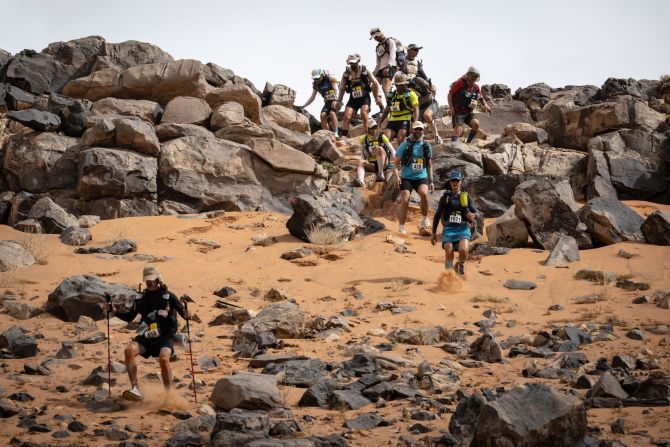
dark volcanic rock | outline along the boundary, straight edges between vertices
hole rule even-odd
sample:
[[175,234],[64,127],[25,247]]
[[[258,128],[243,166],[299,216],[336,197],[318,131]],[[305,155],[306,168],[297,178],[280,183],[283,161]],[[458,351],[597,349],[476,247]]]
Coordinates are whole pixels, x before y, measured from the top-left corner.
[[7,117],[35,130],[43,132],[54,132],[58,130],[61,124],[61,120],[58,116],[48,112],[31,109],[26,110],[8,112]]
[[651,244],[660,245],[670,245],[670,212],[655,211],[642,223],[641,230],[647,242]]
[[11,355],[17,358],[26,358],[36,356],[38,351],[37,340],[31,336],[25,335],[23,330],[16,326],[11,326],[0,334],[0,349],[7,349]]
[[644,221],[638,214],[617,199],[612,197],[599,197],[588,202],[585,206],[581,208],[578,214],[582,222],[585,223],[594,241],[600,244],[607,245],[627,241],[641,241],[644,239],[640,228]]
[[318,382],[324,378],[326,374],[326,363],[318,359],[307,359],[303,360],[291,360],[280,363],[271,363],[264,367],[261,374],[270,374],[275,375],[283,372],[284,376],[282,383],[286,385],[306,388]]

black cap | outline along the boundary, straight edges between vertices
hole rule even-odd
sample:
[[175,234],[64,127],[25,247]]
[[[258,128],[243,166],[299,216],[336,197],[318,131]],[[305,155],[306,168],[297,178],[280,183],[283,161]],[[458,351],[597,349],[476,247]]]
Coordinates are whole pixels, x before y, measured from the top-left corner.
[[423,48],[422,46],[418,46],[418,45],[413,43],[408,45],[407,50],[419,50]]

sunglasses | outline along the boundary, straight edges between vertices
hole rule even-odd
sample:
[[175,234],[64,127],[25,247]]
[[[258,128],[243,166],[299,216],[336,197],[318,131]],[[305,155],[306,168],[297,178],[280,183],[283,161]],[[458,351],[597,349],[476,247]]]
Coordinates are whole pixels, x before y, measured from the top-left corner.
[[461,181],[460,179],[452,179],[448,180],[451,182],[455,182],[457,183]]

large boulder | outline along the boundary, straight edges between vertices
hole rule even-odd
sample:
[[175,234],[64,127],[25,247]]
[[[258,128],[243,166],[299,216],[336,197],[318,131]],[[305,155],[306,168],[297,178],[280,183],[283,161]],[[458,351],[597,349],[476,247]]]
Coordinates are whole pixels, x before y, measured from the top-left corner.
[[261,158],[272,167],[275,171],[299,173],[311,175],[315,173],[316,168],[316,164],[313,158],[306,154],[280,142],[274,139],[251,138],[248,144],[254,154]]
[[81,77],[89,74],[98,56],[104,48],[105,42],[104,38],[97,36],[90,36],[65,42],[58,42],[50,43],[42,52],[42,54],[49,55],[59,62],[73,67],[75,71],[73,77]]
[[528,143],[537,142],[541,144],[546,142],[549,139],[546,131],[531,124],[526,122],[519,122],[510,124],[504,128],[503,136],[514,136],[524,143]]
[[158,138],[152,125],[140,119],[132,117],[126,117],[116,118],[106,117],[99,120],[91,127],[85,131],[82,140],[82,144],[84,148],[97,146],[118,147],[132,149],[142,153],[155,156],[159,154],[160,146]]
[[585,223],[593,240],[599,244],[606,245],[627,241],[644,241],[644,237],[641,230],[641,226],[644,221],[639,215],[626,205],[615,198],[609,197],[600,197],[591,200],[583,207],[579,211],[580,220]]
[[475,202],[478,210],[483,213],[485,217],[498,217],[505,213],[513,203],[511,199],[515,190],[521,182],[525,180],[525,177],[514,175],[482,175],[480,176],[466,176],[463,182],[464,184],[463,189],[468,192]]
[[528,231],[524,222],[517,218],[514,211],[514,206],[511,206],[503,215],[499,217],[491,224],[486,227],[486,234],[489,241],[496,247],[504,247],[515,248],[525,246],[528,240]]
[[156,102],[145,100],[119,99],[114,98],[103,98],[94,102],[90,110],[94,113],[101,115],[119,115],[132,117],[136,117],[153,124],[157,123],[163,111],[160,105]]
[[0,349],[9,351],[11,357],[18,358],[25,358],[37,356],[38,351],[38,347],[36,338],[25,334],[24,330],[16,326],[11,326],[0,334]]
[[492,114],[478,114],[477,118],[480,122],[481,129],[487,133],[496,134],[502,134],[507,126],[514,123],[531,123],[531,117],[528,109],[523,102],[514,100],[501,100],[489,104],[492,110]]
[[93,101],[107,97],[112,97],[128,99],[145,99],[164,104],[174,97],[181,96],[188,96],[203,98],[207,95],[208,87],[203,74],[203,66],[201,62],[187,59],[164,63],[155,63],[135,66],[122,71],[115,68],[106,68],[92,73],[88,76],[70,81],[63,89],[63,94],[77,98],[85,98]]
[[275,137],[274,132],[270,129],[262,127],[254,123],[247,118],[244,118],[241,122],[229,122],[222,124],[220,128],[215,133],[216,137],[242,144],[248,144],[251,138],[267,138],[271,139]]
[[52,133],[38,133],[34,133],[12,135],[6,142],[3,169],[3,173],[10,189],[17,191],[28,191],[32,193],[38,193],[56,189],[74,189],[77,181],[77,161],[79,150],[79,145],[76,139]]
[[2,108],[8,110],[26,110],[32,108],[39,97],[29,93],[15,86],[7,84],[0,84],[0,102],[3,103]]
[[8,272],[23,267],[33,265],[35,262],[33,255],[23,246],[14,241],[4,240],[0,240],[0,272]]
[[577,241],[580,248],[591,248],[591,241],[585,227],[580,221],[577,213],[578,209],[568,180],[564,178],[552,179],[545,176],[523,182],[517,187],[512,197],[515,207],[515,213],[526,225],[533,240],[543,248],[549,250],[553,249],[559,238],[564,234],[574,237]]
[[121,198],[154,198],[157,191],[157,159],[128,150],[95,147],[81,151],[79,159],[79,180],[77,188],[80,198],[84,200],[89,200],[108,197]]
[[660,82],[656,80],[637,80],[630,78],[626,79],[618,78],[608,78],[602,86],[601,89],[601,93],[602,99],[607,100],[623,95],[637,97],[637,98],[647,100],[653,97],[658,97],[660,92],[659,90]]
[[61,123],[60,117],[52,113],[29,108],[28,110],[12,111],[7,114],[7,117],[22,124],[22,125],[41,132],[54,132],[60,129]]
[[239,373],[234,375],[221,378],[216,383],[212,392],[211,401],[217,408],[229,411],[235,408],[251,410],[265,410],[265,411],[283,406],[283,402],[281,394],[277,385],[277,380],[275,376],[261,374]]
[[318,196],[311,196],[303,193],[290,201],[294,212],[286,224],[290,234],[307,242],[316,242],[309,240],[309,232],[320,229],[329,229],[340,234],[342,240],[351,240],[365,229],[366,225],[357,212],[348,204],[338,199],[336,194],[329,192],[325,192]]
[[594,139],[589,142],[589,148],[587,160],[587,178],[586,199],[589,200],[599,197],[609,197],[618,198],[617,193],[611,182],[608,163],[604,155],[604,152],[595,148]]
[[492,447],[501,445],[501,440],[505,440],[507,444],[519,447],[557,447],[570,446],[582,440],[586,434],[587,424],[586,409],[581,399],[574,396],[557,393],[546,385],[538,383],[529,383],[511,390],[495,400],[490,401],[483,405],[477,421],[471,446]]
[[241,123],[244,119],[244,109],[242,105],[233,101],[228,101],[215,108],[212,112],[209,127],[214,131],[218,130],[230,123]]
[[253,318],[243,324],[239,329],[238,333],[256,333],[271,332],[278,338],[301,338],[304,334],[305,329],[304,312],[298,305],[288,301],[284,301],[272,304],[266,307]]
[[90,111],[90,102],[71,98],[54,93],[49,94],[48,107],[49,111],[58,116],[61,122],[60,128],[67,136],[74,137],[79,137],[83,134]]
[[171,199],[188,205],[195,210],[223,209],[228,210],[255,210],[261,203],[267,193],[258,180],[253,170],[253,156],[248,147],[229,141],[216,138],[194,137],[184,137],[167,142],[162,146],[159,162],[159,174],[161,181],[161,194],[164,199]]
[[213,138],[214,134],[210,131],[202,126],[191,124],[177,124],[172,123],[168,124],[161,124],[155,127],[156,134],[160,142],[163,142],[183,137],[188,137],[193,136],[198,137]]
[[95,275],[81,275],[68,278],[61,282],[54,291],[49,294],[45,307],[45,311],[66,322],[75,322],[82,316],[87,316],[97,321],[106,317],[105,306],[106,300],[105,293],[109,293],[112,299],[112,303],[119,308],[128,309],[132,303],[139,295],[136,291],[126,285],[109,283],[105,282]]
[[100,52],[91,71],[97,71],[106,68],[113,68],[121,70],[141,65],[174,62],[172,56],[155,45],[148,43],[131,40],[118,43],[105,43]]
[[212,90],[206,95],[205,100],[213,109],[229,101],[233,101],[242,105],[244,109],[245,117],[257,124],[261,125],[261,99],[251,88],[243,84],[226,84],[225,86]]
[[544,123],[544,128],[548,131],[550,141],[553,146],[584,150],[586,151],[589,139],[601,133],[628,125],[630,117],[627,105],[620,102],[608,102],[580,107],[576,107],[573,102],[561,103],[549,103],[545,108],[547,117]]
[[[217,413],[217,420],[211,434],[211,438],[207,444],[210,447],[245,447],[253,445],[254,442],[259,442],[265,440],[271,441],[269,434],[271,423],[267,411],[252,411],[235,408],[229,412],[221,411]],[[198,439],[188,445],[202,445],[201,440]],[[178,445],[186,445],[185,443]]]
[[523,153],[519,144],[505,143],[500,145],[492,152],[483,152],[482,157],[483,165],[485,173],[490,175],[513,174],[523,173],[525,169],[523,158]]
[[10,197],[6,197],[9,203],[10,212],[7,218],[7,224],[11,226],[15,225],[20,221],[28,219],[28,215],[32,207],[41,197],[40,195],[32,194],[26,191],[21,191],[21,192],[14,194]]
[[45,233],[54,234],[59,234],[68,227],[78,225],[78,219],[74,216],[68,213],[60,206],[48,197],[43,197],[34,204],[29,213],[28,218],[39,222]]
[[647,217],[641,226],[641,230],[647,242],[651,244],[670,246],[670,212],[662,211],[655,211]]
[[281,84],[271,85],[273,84],[266,83],[262,96],[264,106],[273,105],[278,105],[289,108],[293,107],[296,96],[296,91],[287,86]]
[[309,133],[309,120],[302,114],[290,108],[279,105],[270,105],[262,108],[262,114],[264,118],[277,124],[285,128],[298,132]]
[[546,104],[550,101],[551,94],[557,90],[543,83],[537,83],[524,88],[520,88],[515,91],[514,98],[516,100],[522,101],[530,110],[533,119],[537,119],[537,113],[541,111]]
[[88,213],[100,216],[101,219],[113,219],[129,217],[148,216],[155,216],[161,214],[161,209],[154,199],[142,199],[144,198],[132,199],[103,198],[88,201],[84,210]]
[[203,99],[191,97],[180,96],[172,99],[166,104],[160,123],[170,123],[187,124],[206,125],[209,121],[212,111],[209,105]]
[[580,260],[579,252],[576,240],[570,236],[562,235],[555,246],[547,258],[544,262],[544,265],[551,266],[563,266],[571,262],[575,262]]
[[588,161],[587,156],[582,152],[566,149],[545,149],[540,152],[538,167],[534,172],[541,175],[558,176],[568,177],[576,200],[580,200],[584,198],[584,189],[588,182],[586,174]]
[[25,50],[20,53],[12,57],[4,69],[4,75],[5,82],[16,86],[28,92],[35,94],[49,93],[54,92],[58,93],[74,75],[76,70],[73,66],[61,63],[49,55],[37,53],[32,50]]

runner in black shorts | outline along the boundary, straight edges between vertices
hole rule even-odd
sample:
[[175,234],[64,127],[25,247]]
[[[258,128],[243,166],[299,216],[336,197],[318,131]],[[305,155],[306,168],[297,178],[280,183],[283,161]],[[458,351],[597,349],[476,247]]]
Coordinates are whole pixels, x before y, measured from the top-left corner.
[[471,122],[472,121],[474,117],[472,113],[467,113],[469,114],[463,115],[456,114],[452,115],[452,125],[454,129],[458,126],[462,126],[464,124],[470,126]]
[[356,113],[360,110],[361,119],[363,123],[364,129],[367,129],[368,118],[371,102],[370,91],[374,95],[375,101],[380,108],[383,107],[380,92],[380,88],[379,84],[371,72],[369,72],[365,65],[360,64],[361,59],[359,53],[348,55],[346,61],[348,65],[342,77],[339,88],[339,95],[335,107],[339,108],[345,93],[349,93],[350,96],[345,108],[342,125],[338,132],[341,137],[347,137],[349,130],[351,120]]
[[316,68],[312,70],[313,90],[310,97],[303,106],[296,107],[301,111],[312,103],[318,93],[324,98],[324,105],[321,110],[320,115],[320,120],[322,129],[329,129],[337,135],[338,127],[337,110],[336,106],[338,82],[336,78],[330,74],[327,70],[320,68]]
[[410,191],[415,190],[418,194],[420,185],[425,185],[429,186],[430,182],[428,178],[416,179],[415,180],[402,178],[400,184],[400,191]]
[[391,130],[397,134],[399,133],[399,131],[404,129],[406,133],[409,131],[410,125],[410,121],[408,120],[403,120],[401,121],[389,121],[387,124],[386,129],[387,129]]

